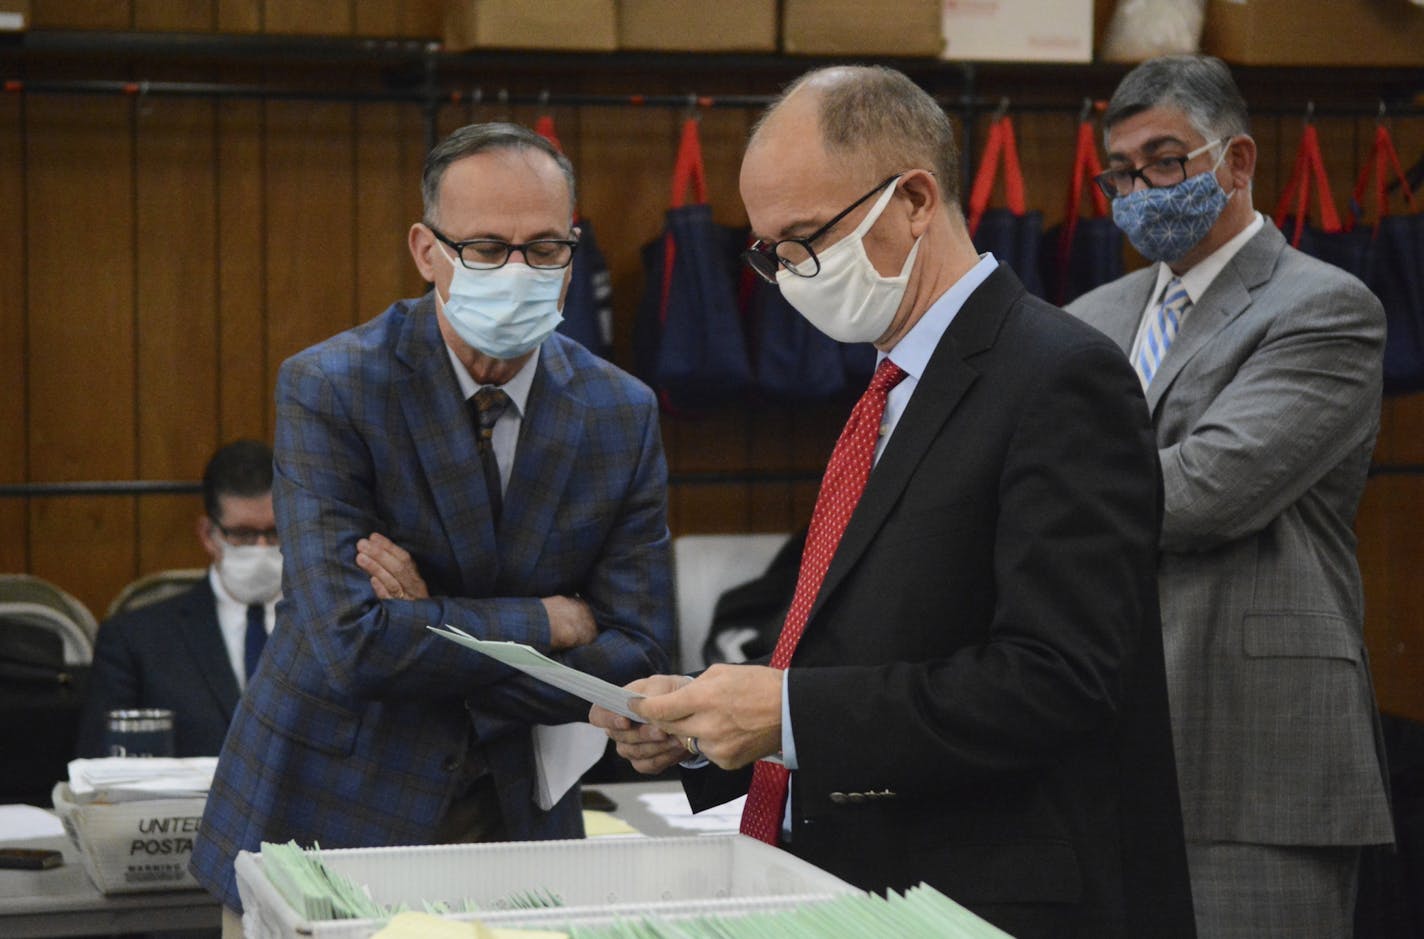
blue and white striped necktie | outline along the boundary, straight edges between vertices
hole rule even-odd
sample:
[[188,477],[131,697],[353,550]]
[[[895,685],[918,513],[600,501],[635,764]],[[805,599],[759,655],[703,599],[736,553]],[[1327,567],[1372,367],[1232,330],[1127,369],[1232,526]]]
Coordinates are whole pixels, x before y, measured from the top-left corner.
[[1191,301],[1179,278],[1173,277],[1167,284],[1161,301],[1157,305],[1148,321],[1146,330],[1134,364],[1144,389],[1148,387],[1178,332],[1182,316]]

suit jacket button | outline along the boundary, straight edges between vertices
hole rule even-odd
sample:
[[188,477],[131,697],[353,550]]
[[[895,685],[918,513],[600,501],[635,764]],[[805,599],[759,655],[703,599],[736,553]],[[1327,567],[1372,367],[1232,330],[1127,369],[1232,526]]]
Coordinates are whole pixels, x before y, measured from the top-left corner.
[[462,762],[455,756],[451,755],[446,757],[443,763],[443,769],[448,772],[453,772],[459,768]]
[[837,791],[829,793],[829,800],[836,805],[843,805],[847,803],[848,797],[846,793]]

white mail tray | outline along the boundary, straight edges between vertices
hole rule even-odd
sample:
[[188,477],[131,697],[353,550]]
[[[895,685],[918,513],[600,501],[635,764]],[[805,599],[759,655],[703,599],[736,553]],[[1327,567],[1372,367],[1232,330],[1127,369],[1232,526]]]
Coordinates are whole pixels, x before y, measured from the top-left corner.
[[[856,890],[850,884],[782,850],[738,834],[666,838],[605,839],[322,850],[321,859],[330,868],[367,889],[373,899],[385,906],[404,902],[413,910],[424,910],[424,901],[443,901],[459,909],[468,898],[480,906],[481,913],[449,914],[449,918],[509,925],[521,922],[579,922],[651,915],[674,916],[790,908]],[[261,854],[243,851],[236,860],[237,884],[244,908],[245,936],[275,939],[310,936],[325,939],[364,939],[383,925],[375,920],[305,921],[263,874]],[[507,898],[524,892],[548,890],[564,903],[558,909],[509,910]]]

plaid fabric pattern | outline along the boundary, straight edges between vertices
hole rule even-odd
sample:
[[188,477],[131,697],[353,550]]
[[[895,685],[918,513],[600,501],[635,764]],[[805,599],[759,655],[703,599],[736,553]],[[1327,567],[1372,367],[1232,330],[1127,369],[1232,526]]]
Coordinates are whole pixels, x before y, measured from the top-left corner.
[[[261,840],[319,841],[329,847],[429,842],[447,808],[466,760],[483,759],[494,776],[509,837],[520,840],[578,836],[582,830],[576,791],[545,814],[534,805],[529,725],[583,720],[588,706],[430,633],[428,624],[452,624],[482,638],[520,641],[548,649],[548,624],[539,596],[579,594],[590,605],[601,627],[597,641],[558,657],[619,685],[668,668],[672,636],[665,466],[655,398],[645,386],[560,335],[543,343],[504,503],[498,550],[472,423],[439,334],[430,296],[394,304],[384,315],[287,360],[279,373],[274,498],[284,554],[284,596],[273,633],[225,743],[191,865],[197,879],[230,907],[240,907],[231,865],[238,850],[256,850]],[[378,602],[355,561],[357,540],[377,530],[410,551],[431,592],[429,600]]]

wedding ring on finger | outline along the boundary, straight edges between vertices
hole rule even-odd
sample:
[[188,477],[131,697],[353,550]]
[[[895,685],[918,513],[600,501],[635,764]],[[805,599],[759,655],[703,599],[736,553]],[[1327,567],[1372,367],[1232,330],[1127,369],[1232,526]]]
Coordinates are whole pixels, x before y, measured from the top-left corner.
[[700,757],[701,754],[696,737],[689,736],[685,741],[685,746],[688,752],[694,757]]

